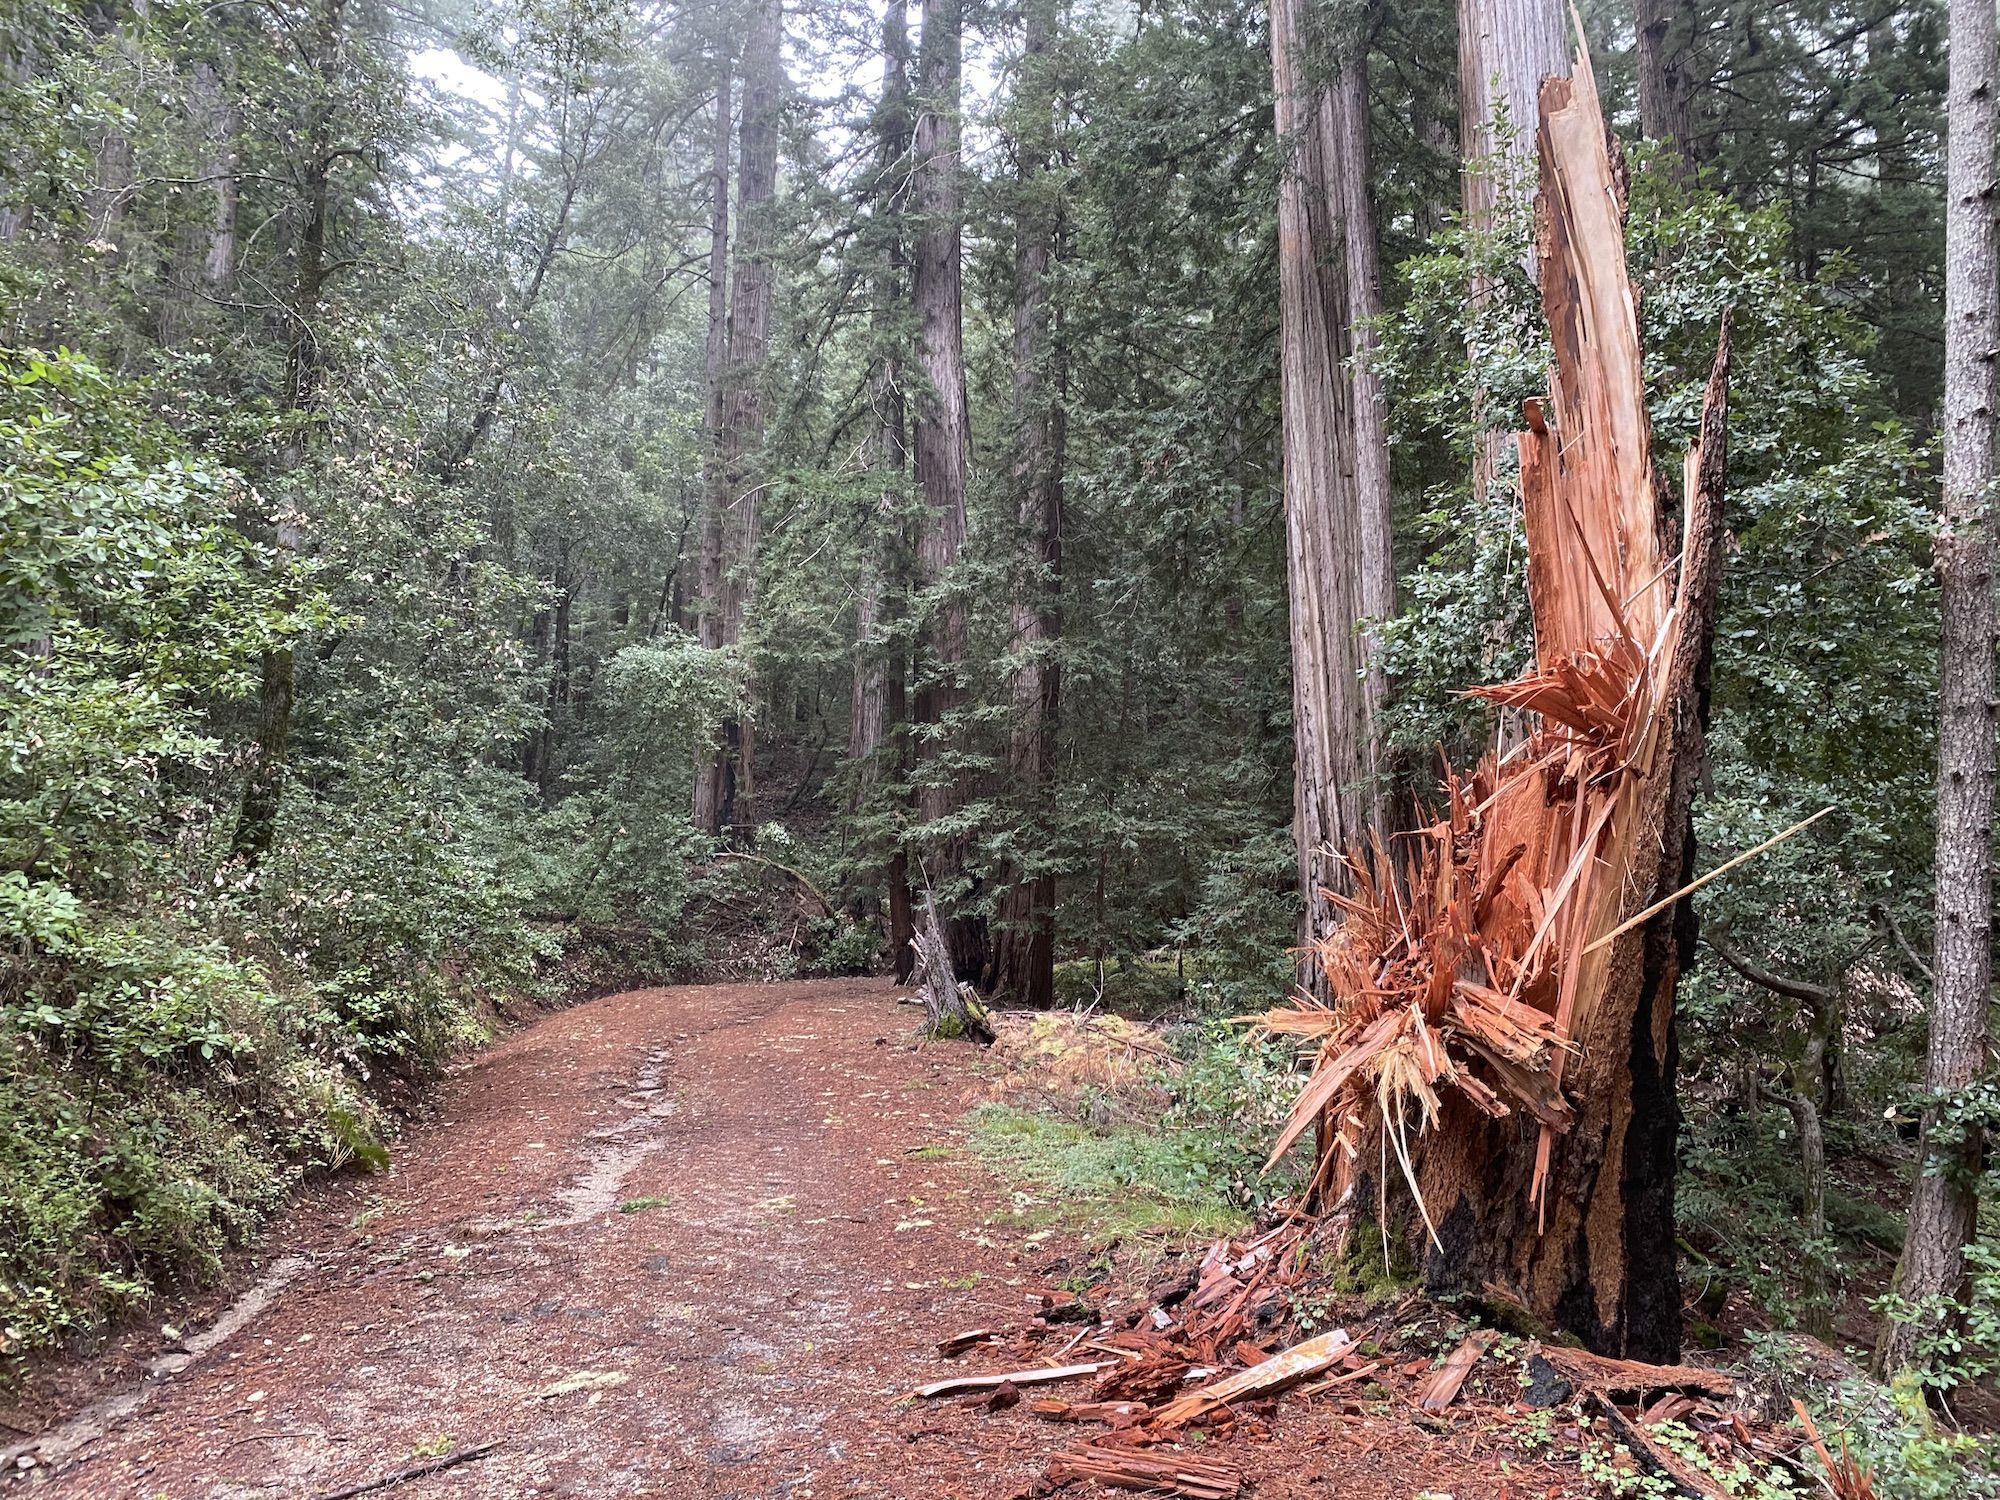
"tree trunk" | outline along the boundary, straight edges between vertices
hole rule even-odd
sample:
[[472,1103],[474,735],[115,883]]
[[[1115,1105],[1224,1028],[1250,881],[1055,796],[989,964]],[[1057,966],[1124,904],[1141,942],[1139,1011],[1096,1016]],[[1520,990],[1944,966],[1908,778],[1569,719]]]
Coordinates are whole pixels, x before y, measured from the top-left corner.
[[215,63],[204,58],[192,65],[190,83],[190,121],[205,148],[200,159],[201,189],[213,197],[205,222],[193,213],[178,226],[160,307],[158,335],[162,348],[173,348],[184,337],[198,293],[217,298],[227,295],[234,278],[237,203],[235,111],[223,94],[223,80]]
[[1378,238],[1370,179],[1371,140],[1366,43],[1358,40],[1332,81],[1327,95],[1330,209],[1340,222],[1349,337],[1348,376],[1358,542],[1358,607],[1361,618],[1362,720],[1363,770],[1369,782],[1363,805],[1369,826],[1386,834],[1389,826],[1387,766],[1381,751],[1381,722],[1390,686],[1380,660],[1380,624],[1394,616],[1395,571],[1386,407],[1375,368],[1382,311]]
[[[909,344],[903,312],[907,275],[904,241],[910,189],[912,128],[906,0],[886,0],[883,29],[884,90],[876,121],[878,164],[875,210],[879,260],[872,319],[877,361],[870,387],[874,423],[872,462],[881,480],[866,534],[857,607],[855,660],[848,757],[854,768],[853,807],[862,808],[887,771],[905,796],[909,767],[907,652],[900,627],[907,602],[908,570],[905,510],[909,457],[904,371]],[[914,910],[906,854],[899,841],[885,862],[889,954],[898,982],[908,982],[914,965]]]
[[[704,369],[704,428],[705,452],[698,575],[697,632],[701,646],[712,651],[723,646],[724,498],[723,392],[728,352],[729,163],[732,118],[730,66],[726,52],[718,63],[710,191],[710,241],[708,267],[708,314]],[[693,822],[696,830],[719,837],[725,820],[725,806],[733,799],[733,768],[722,765],[713,746],[696,759],[693,789]]]
[[[284,381],[284,403],[297,422],[275,466],[281,472],[297,469],[303,462],[321,381],[321,354],[317,340],[326,271],[331,170],[334,163],[334,103],[340,58],[341,0],[324,0],[314,38],[314,67],[324,92],[307,131],[298,247]],[[256,738],[232,838],[232,854],[250,867],[260,862],[272,846],[286,781],[292,711],[295,703],[295,660],[291,648],[267,651],[261,659]],[[275,537],[281,554],[293,552],[303,539],[282,519]]]
[[1678,173],[1691,177],[1697,159],[1693,128],[1693,80],[1688,70],[1698,17],[1690,0],[1634,0],[1640,124],[1644,139],[1667,146]]
[[903,496],[908,461],[905,399],[903,390],[904,336],[899,310],[904,292],[903,220],[907,207],[910,141],[907,28],[904,0],[887,0],[883,34],[884,84],[876,119],[877,177],[871,227],[879,241],[870,332],[877,352],[868,390],[873,424],[869,457],[880,486],[864,525],[865,533],[856,611],[856,637],[848,757],[855,767],[854,805],[859,807],[880,775],[879,757],[886,743],[888,682],[892,654],[884,640],[900,584]]
[[[1053,27],[1049,0],[1032,0],[1025,14],[1024,51],[1019,70],[1023,126],[1016,142],[1017,174],[1014,339],[1014,459],[1012,475],[1022,569],[1010,617],[1012,648],[1019,660],[1011,683],[1010,776],[1023,820],[1047,830],[1053,818],[1060,697],[1062,522],[1066,429],[1061,348],[1056,336],[1049,284],[1059,231],[1059,209],[1048,180],[1056,126],[1056,103],[1047,56]],[[991,987],[1025,1005],[1046,1009],[1054,1003],[1056,877],[1052,869],[1012,873],[1002,899],[990,978]]]
[[[1464,226],[1477,234],[1491,231],[1505,214],[1523,209],[1533,191],[1533,159],[1538,94],[1544,77],[1568,75],[1570,68],[1564,0],[1459,0],[1460,147],[1463,160],[1461,209]],[[1484,501],[1511,438],[1505,432],[1482,430],[1475,446],[1473,480],[1474,496]],[[1475,268],[1469,291],[1475,303],[1492,295],[1491,281]],[[1475,394],[1475,416],[1484,428],[1488,404],[1483,390]],[[1536,276],[1532,243],[1522,262],[1531,282]]]
[[[916,391],[913,452],[915,476],[923,506],[915,557],[918,588],[934,592],[925,633],[928,647],[915,692],[917,800],[920,823],[934,825],[957,809],[963,799],[957,773],[944,764],[952,717],[965,701],[966,606],[953,593],[935,599],[958,557],[966,535],[970,445],[963,343],[961,259],[960,106],[962,0],[923,0],[913,190],[918,226],[915,236],[912,293],[918,320],[921,380]],[[978,974],[986,965],[985,924],[970,912],[961,894],[954,890],[947,926],[955,969]],[[967,847],[961,835],[932,840],[926,877],[934,887],[954,888],[965,870]]]
[[[1991,851],[1995,768],[1995,627],[1992,490],[1995,474],[1995,349],[2000,336],[2000,185],[1996,185],[1996,25],[1992,0],[1951,0],[1947,125],[1945,350],[1942,513],[1934,550],[1942,607],[1933,990],[1925,1086],[1934,1095],[1964,1089],[1983,1069],[1990,980]],[[1938,1139],[1939,1110],[1923,1115],[1923,1144],[1895,1290],[1909,1303],[1955,1296],[1963,1279],[1963,1251],[1976,1223],[1980,1132],[1967,1127],[1954,1139]],[[1877,1360],[1886,1371],[1908,1362],[1918,1327],[1891,1322],[1884,1329]]]
[[[25,175],[26,159],[15,152],[0,153],[0,192],[4,192],[5,201],[0,203],[0,243],[14,244],[26,230],[32,218],[32,208],[27,196],[30,184]],[[11,88],[23,86],[35,77],[39,58],[33,39],[20,26],[11,26],[0,37],[0,87]]]
[[[1276,128],[1286,159],[1279,186],[1281,434],[1295,734],[1295,826],[1302,902],[1301,945],[1310,946],[1334,930],[1337,910],[1326,892],[1346,885],[1345,855],[1364,841],[1375,805],[1374,734],[1358,629],[1369,599],[1381,603],[1380,580],[1364,586],[1364,513],[1384,500],[1361,492],[1356,388],[1349,360],[1356,286],[1344,263],[1350,223],[1366,191],[1351,153],[1365,114],[1365,89],[1353,58],[1338,67],[1331,83],[1320,82],[1311,63],[1314,45],[1303,0],[1271,0],[1271,36]],[[1356,223],[1354,233],[1372,240],[1372,225]],[[1386,524],[1374,544],[1386,555]],[[1340,115],[1347,116],[1344,131],[1332,128]]]
[[[1678,1356],[1681,1317],[1673,1204],[1677,1127],[1674,989],[1693,956],[1694,910],[1684,895],[1634,927],[1632,920],[1685,887],[1695,864],[1692,806],[1704,755],[1726,455],[1727,322],[1704,402],[1698,449],[1686,472],[1688,530],[1677,549],[1650,453],[1636,303],[1624,257],[1623,165],[1600,115],[1588,66],[1579,61],[1574,80],[1552,79],[1542,91],[1540,137],[1545,258],[1539,269],[1556,355],[1549,400],[1530,404],[1529,431],[1521,436],[1539,674],[1571,670],[1565,663],[1643,660],[1646,641],[1664,664],[1634,678],[1655,706],[1630,724],[1616,787],[1545,791],[1531,772],[1520,795],[1551,799],[1538,817],[1566,824],[1603,796],[1595,828],[1561,864],[1592,873],[1569,888],[1552,865],[1525,876],[1562,921],[1560,966],[1537,983],[1558,1035],[1575,1045],[1552,1053],[1548,1073],[1572,1119],[1494,1117],[1454,1090],[1419,1152],[1415,1183],[1432,1224],[1425,1278],[1435,1291],[1497,1284],[1547,1322],[1603,1353],[1656,1361]],[[1533,824],[1509,823],[1502,803],[1486,848],[1534,836]],[[1682,552],[1679,583],[1667,589],[1674,551]],[[1496,887],[1497,913],[1515,900]]]

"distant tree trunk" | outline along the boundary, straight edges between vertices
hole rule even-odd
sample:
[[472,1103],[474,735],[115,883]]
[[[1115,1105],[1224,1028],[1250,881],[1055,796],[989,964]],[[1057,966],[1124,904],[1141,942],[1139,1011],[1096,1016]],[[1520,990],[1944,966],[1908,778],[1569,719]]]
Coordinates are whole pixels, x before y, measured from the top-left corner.
[[190,122],[204,146],[199,167],[201,193],[214,195],[206,220],[195,212],[178,225],[159,309],[158,338],[162,348],[174,348],[185,336],[192,308],[199,292],[216,298],[225,295],[233,278],[237,190],[235,178],[235,112],[223,96],[222,80],[215,64],[204,58],[193,65],[190,76]]
[[[100,137],[96,151],[91,182],[84,195],[86,233],[92,240],[115,243],[133,187],[134,155],[131,141],[122,130],[113,128]],[[112,49],[120,65],[130,69],[130,76],[123,81],[109,80],[113,95],[122,97],[127,90],[141,87],[140,46],[131,33],[133,25],[144,26],[149,16],[150,0],[131,0],[129,19],[120,17],[111,24]],[[107,7],[106,15],[115,14],[114,8]]]
[[[1951,0],[1947,119],[1945,351],[1942,512],[1934,549],[1942,605],[1933,984],[1925,1088],[1936,1095],[1965,1088],[1984,1069],[1991,963],[1992,844],[1995,766],[1995,639],[1993,493],[1995,474],[1995,341],[2000,338],[2000,184],[1996,184],[1996,20],[1992,0]],[[1923,1143],[1895,1290],[1910,1302],[1957,1295],[1964,1277],[1963,1250],[1976,1224],[1982,1140],[1975,1127],[1953,1142],[1935,1139],[1941,1117],[1934,1107],[1923,1118]],[[1877,1352],[1880,1365],[1891,1372],[1909,1360],[1917,1328],[1888,1323]]]
[[[1533,161],[1539,87],[1544,77],[1569,75],[1571,63],[1566,38],[1568,12],[1563,0],[1459,0],[1460,145],[1463,159],[1461,213],[1466,227],[1478,234],[1491,231],[1507,209],[1524,209],[1533,194]],[[1474,495],[1483,501],[1511,437],[1502,430],[1483,432],[1474,451]],[[1492,295],[1492,283],[1476,271],[1470,291],[1476,302]],[[1522,261],[1531,283],[1536,277],[1532,241]],[[1485,422],[1486,400],[1484,391],[1477,393],[1475,416]]]
[[[704,367],[704,465],[698,574],[697,636],[704,649],[719,650],[723,644],[724,510],[724,388],[728,351],[729,168],[732,119],[730,66],[726,51],[718,62],[710,187],[710,241],[708,267],[708,315]],[[721,761],[712,746],[696,760],[693,790],[693,824],[698,830],[717,837],[723,828],[725,806],[733,803],[733,766]]]
[[[1057,106],[1047,70],[1052,23],[1050,0],[1032,0],[1027,8],[1019,88],[1027,93],[1020,136],[1015,143],[1017,170],[1014,342],[1014,458],[1012,474],[1019,539],[1025,564],[1010,615],[1012,649],[1020,659],[1011,684],[1010,777],[1024,817],[1045,828],[1053,818],[1061,665],[1054,651],[1061,638],[1062,526],[1066,432],[1061,345],[1054,326],[1049,283],[1059,232],[1058,200],[1048,184]],[[990,986],[1031,1007],[1048,1008],[1054,1001],[1056,874],[1047,869],[1028,874],[1014,872],[1002,897]]]
[[1358,545],[1358,603],[1363,632],[1361,637],[1363,773],[1368,781],[1362,804],[1368,825],[1387,833],[1387,766],[1381,748],[1381,726],[1390,684],[1381,662],[1379,625],[1394,616],[1395,571],[1386,407],[1375,368],[1382,312],[1378,236],[1370,180],[1371,141],[1366,40],[1356,38],[1326,94],[1330,209],[1340,223],[1349,344],[1346,374],[1348,381]]
[[[923,0],[913,190],[916,215],[912,293],[918,320],[921,381],[917,389],[913,450],[915,477],[924,505],[916,549],[917,584],[931,590],[945,580],[965,542],[970,454],[962,316],[960,145],[961,0]],[[950,595],[933,605],[926,632],[928,652],[915,689],[914,721],[921,729],[914,746],[919,776],[918,809],[921,822],[932,826],[959,807],[962,792],[955,773],[939,763],[946,749],[938,734],[965,700],[966,609],[962,600]],[[976,974],[986,967],[984,923],[959,904],[946,923],[956,970]],[[953,884],[963,871],[967,852],[963,838],[954,835],[933,843],[934,866],[923,872],[934,887]]]
[[855,796],[857,806],[880,775],[877,761],[887,738],[886,714],[891,657],[882,640],[899,578],[902,501],[908,462],[905,400],[902,377],[905,343],[900,307],[904,291],[903,215],[906,209],[910,136],[907,27],[903,0],[887,0],[883,35],[884,85],[876,119],[878,177],[870,225],[879,241],[870,332],[877,352],[868,390],[873,424],[869,458],[881,484],[867,519],[856,611],[856,637],[848,754],[856,769]]
[[[32,209],[28,200],[24,158],[14,153],[0,153],[0,186],[7,200],[0,204],[0,243],[12,243],[18,240],[31,221]],[[0,88],[19,88],[35,77],[39,55],[33,41],[19,26],[13,26],[0,35],[0,75]]]
[[[904,306],[907,272],[904,238],[909,195],[912,128],[906,0],[886,0],[883,29],[884,88],[876,119],[878,179],[874,212],[879,243],[872,330],[877,352],[870,390],[874,422],[871,460],[880,480],[865,543],[857,611],[849,758],[855,767],[854,804],[859,809],[889,768],[900,786],[908,774],[907,651],[899,633],[908,582],[904,512],[908,469],[908,439],[904,373],[908,344]],[[885,862],[889,952],[898,981],[909,980],[914,962],[914,910],[905,852],[899,843]],[[894,768],[881,764],[893,754]]]
[[1845,973],[1836,975],[1832,984],[1822,985],[1781,975],[1767,969],[1736,949],[1725,931],[1711,929],[1703,939],[1737,974],[1770,991],[1805,1003],[1806,1035],[1801,1058],[1791,1067],[1788,1091],[1761,1082],[1757,1058],[1746,1058],[1750,1070],[1746,1101],[1753,1105],[1760,1096],[1785,1107],[1793,1118],[1800,1152],[1801,1224],[1809,1247],[1799,1268],[1804,1328],[1815,1337],[1829,1338],[1832,1330],[1831,1270],[1826,1253],[1826,1172],[1824,1122],[1836,1112],[1838,1097],[1840,1034],[1843,1022]]
[[[1281,420],[1295,737],[1295,830],[1303,904],[1301,946],[1310,946],[1334,929],[1337,909],[1325,893],[1346,885],[1345,854],[1363,843],[1376,807],[1374,729],[1359,626],[1370,603],[1386,606],[1380,574],[1364,585],[1363,572],[1386,567],[1385,493],[1362,494],[1361,473],[1386,481],[1386,466],[1358,455],[1357,391],[1351,363],[1354,309],[1374,295],[1366,264],[1346,266],[1349,231],[1372,242],[1372,224],[1356,218],[1367,192],[1352,154],[1366,127],[1350,110],[1365,111],[1365,84],[1358,83],[1358,46],[1321,82],[1310,62],[1315,48],[1303,0],[1271,0],[1271,32],[1276,128],[1285,158],[1278,199],[1280,306]],[[1305,978],[1317,985],[1317,965],[1307,963]],[[1378,554],[1365,554],[1364,533]]]
[[[782,0],[763,0],[745,52],[745,87],[738,162],[739,253],[732,270],[729,365],[724,391],[727,504],[725,543],[731,562],[723,582],[725,644],[740,644],[750,601],[761,528],[761,498],[765,482],[763,389],[776,278],[770,215],[776,187],[779,119],[784,89]],[[733,753],[738,798],[748,799],[754,791],[754,716],[747,712],[737,725],[725,725],[726,759]],[[739,821],[734,807],[725,807],[724,826]]]
[[1645,139],[1668,146],[1677,172],[1690,176],[1697,161],[1697,145],[1693,131],[1693,80],[1688,70],[1698,17],[1691,0],[1634,0],[1640,124]]
[[[330,176],[334,160],[334,84],[340,64],[341,0],[323,0],[313,41],[313,64],[326,89],[306,132],[297,256],[284,377],[284,404],[296,423],[275,466],[283,473],[304,463],[309,427],[318,403],[322,360],[318,339],[325,281],[330,205]],[[291,720],[296,696],[294,655],[290,647],[267,651],[261,658],[256,737],[232,839],[232,853],[246,864],[256,866],[272,847],[287,774]],[[281,554],[293,552],[303,539],[290,522],[280,519],[276,538]]]

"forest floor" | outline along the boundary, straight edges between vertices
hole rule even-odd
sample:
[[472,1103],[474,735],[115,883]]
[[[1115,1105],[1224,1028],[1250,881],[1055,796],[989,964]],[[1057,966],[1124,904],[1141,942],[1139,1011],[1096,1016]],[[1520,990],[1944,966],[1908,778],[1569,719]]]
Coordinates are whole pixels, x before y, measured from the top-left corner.
[[[130,1330],[90,1360],[44,1370],[0,1419],[39,1436],[6,1453],[4,1487],[54,1497],[330,1497],[470,1448],[477,1457],[373,1491],[404,1499],[478,1496],[877,1497],[995,1499],[1023,1492],[1079,1430],[1038,1420],[1023,1406],[995,1414],[906,1398],[923,1381],[981,1366],[978,1350],[946,1366],[934,1345],[962,1328],[1019,1326],[1048,1271],[1093,1249],[1069,1230],[1032,1229],[1011,1211],[1014,1190],[958,1142],[983,1081],[976,1048],[914,1041],[914,1014],[881,979],[635,990],[556,1012],[473,1056],[440,1085],[432,1117],[405,1133],[389,1176],[337,1178],[314,1192],[269,1236],[260,1280],[194,1310],[182,1331]],[[1575,1471],[1524,1460],[1465,1424],[1293,1400],[1280,1406],[1266,1439],[1225,1444],[1260,1496],[1497,1499],[1589,1494]]]

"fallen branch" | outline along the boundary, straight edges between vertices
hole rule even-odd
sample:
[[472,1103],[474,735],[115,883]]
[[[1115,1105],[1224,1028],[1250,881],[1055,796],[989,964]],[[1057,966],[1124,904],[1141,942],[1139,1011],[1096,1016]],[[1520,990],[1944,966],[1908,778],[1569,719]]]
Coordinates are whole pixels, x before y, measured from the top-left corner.
[[837,918],[839,914],[831,902],[812,880],[800,870],[762,856],[740,851],[721,851],[716,858],[737,860],[756,864],[789,876],[808,893],[828,918]]
[[1611,1358],[1568,1347],[1550,1346],[1532,1350],[1578,1387],[1642,1400],[1648,1394],[1670,1391],[1726,1398],[1734,1396],[1734,1381],[1720,1372],[1695,1366],[1661,1365]]
[[1683,1494],[1698,1500],[1732,1500],[1731,1494],[1718,1483],[1667,1449],[1624,1413],[1602,1391],[1593,1394],[1593,1401],[1606,1422],[1635,1459],[1656,1473],[1663,1475]]
[[489,1455],[501,1445],[499,1439],[410,1465],[377,1478],[318,1496],[315,1500],[351,1500],[355,1497],[385,1490],[415,1479],[446,1471]]

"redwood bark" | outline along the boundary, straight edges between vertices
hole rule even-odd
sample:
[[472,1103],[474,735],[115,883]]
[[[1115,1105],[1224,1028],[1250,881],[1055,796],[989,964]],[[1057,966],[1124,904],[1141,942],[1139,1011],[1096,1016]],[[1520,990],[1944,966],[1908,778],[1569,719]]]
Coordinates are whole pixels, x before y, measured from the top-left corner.
[[[698,599],[696,628],[701,646],[719,651],[723,643],[722,593],[724,564],[723,391],[728,351],[729,175],[732,114],[730,64],[726,50],[718,61],[710,182],[710,231],[707,327],[704,364],[704,465],[697,584]],[[717,773],[733,774],[733,767],[719,767],[712,747],[697,760],[694,776],[692,817],[695,828],[714,837],[722,831],[724,804],[733,800],[733,787]]]
[[883,32],[884,85],[876,116],[877,170],[872,226],[878,241],[871,332],[876,352],[869,387],[871,414],[870,462],[880,485],[866,522],[856,613],[856,635],[848,754],[855,767],[855,803],[859,804],[879,777],[878,760],[887,736],[888,673],[895,667],[883,639],[892,609],[901,553],[900,520],[908,464],[906,407],[903,385],[905,343],[899,314],[906,274],[902,220],[906,210],[910,144],[907,25],[903,0],[887,0]]
[[[917,315],[920,381],[915,392],[914,473],[924,507],[916,548],[916,585],[930,595],[926,659],[917,682],[913,711],[920,822],[933,826],[960,807],[963,795],[957,773],[945,766],[952,715],[964,704],[965,606],[948,588],[948,575],[965,541],[970,455],[962,316],[960,125],[962,0],[923,0],[913,190],[916,217],[912,293]],[[986,967],[985,925],[959,902],[946,923],[956,971],[976,974]],[[964,872],[967,850],[961,835],[932,838],[927,874],[935,887],[950,884]]]
[[[737,180],[738,242],[729,295],[727,364],[722,384],[718,567],[709,604],[717,618],[719,645],[726,650],[740,644],[748,608],[758,539],[764,429],[763,382],[775,280],[769,207],[775,193],[779,112],[783,90],[781,0],[763,0],[744,57],[745,88],[739,134]],[[720,743],[696,772],[696,822],[706,832],[718,834],[738,823],[737,796],[749,791],[749,721],[732,718],[724,724]]]
[[1394,615],[1395,573],[1386,406],[1375,367],[1382,313],[1378,234],[1370,181],[1371,135],[1366,46],[1357,43],[1329,87],[1329,194],[1338,193],[1338,201],[1328,203],[1340,223],[1349,338],[1345,372],[1349,385],[1358,550],[1358,607],[1361,618],[1362,746],[1367,788],[1363,803],[1370,828],[1386,833],[1390,825],[1387,804],[1387,764],[1381,748],[1381,721],[1390,690],[1380,657],[1379,624]]
[[[1357,422],[1356,405],[1375,396],[1357,386],[1352,360],[1355,308],[1374,294],[1368,254],[1357,267],[1345,252],[1351,234],[1372,243],[1363,168],[1366,96],[1357,47],[1325,83],[1316,76],[1308,8],[1299,0],[1271,0],[1271,36],[1276,128],[1286,158],[1278,189],[1281,421],[1295,738],[1295,827],[1302,901],[1301,946],[1321,940],[1336,924],[1336,908],[1325,892],[1346,883],[1345,853],[1361,844],[1377,810],[1374,716],[1360,623],[1384,599],[1387,564],[1386,456],[1377,470],[1359,453],[1363,429],[1380,438],[1379,411],[1371,429]],[[1373,472],[1379,491],[1364,493],[1363,474]]]
[[[1035,0],[1027,10],[1020,75],[1026,95],[1018,141],[1013,359],[1015,451],[1012,471],[1018,540],[1024,565],[1010,616],[1012,647],[1019,660],[1011,685],[1010,775],[1021,816],[1046,827],[1053,817],[1060,702],[1060,662],[1055,650],[1061,638],[1062,529],[1066,427],[1061,356],[1049,286],[1059,230],[1059,210],[1047,179],[1053,150],[1056,102],[1046,66],[1052,30],[1049,0]],[[990,987],[1034,1008],[1054,1004],[1056,876],[1046,869],[1027,874],[1012,872],[1001,903]]]
[[[1933,987],[1925,1082],[1933,1095],[1963,1089],[1984,1065],[1991,965],[1992,834],[1995,768],[1995,637],[1993,505],[1996,341],[2000,341],[2000,183],[1996,183],[1996,27],[1991,0],[1951,0],[1947,119],[1945,348],[1942,512],[1934,550],[1942,607]],[[1956,1142],[1935,1140],[1940,1111],[1932,1107],[1923,1117],[1923,1142],[1896,1287],[1911,1302],[1956,1295],[1964,1277],[1963,1250],[1975,1228],[1981,1135],[1967,1128]],[[1918,1328],[1890,1322],[1883,1332],[1877,1360],[1888,1371],[1907,1363]]]
[[[1570,74],[1565,0],[1458,0],[1462,222],[1477,235],[1490,233],[1506,212],[1521,209],[1532,191],[1538,91],[1544,78]],[[1475,497],[1484,500],[1511,439],[1505,432],[1483,430],[1476,439],[1472,480]],[[1469,291],[1476,304],[1492,295],[1492,281],[1475,266]],[[1487,403],[1484,390],[1475,393],[1475,416],[1484,424]],[[1532,245],[1522,260],[1531,283],[1537,275]]]
[[[886,0],[883,31],[884,85],[876,121],[878,178],[874,211],[879,242],[872,331],[876,345],[876,367],[869,386],[874,424],[871,461],[880,482],[866,533],[857,611],[849,754],[855,769],[854,806],[861,806],[882,777],[884,758],[892,758],[897,782],[906,781],[909,766],[907,655],[898,630],[908,584],[904,511],[908,472],[907,404],[903,385],[908,340],[901,308],[906,291],[905,219],[908,209],[912,128],[906,0]],[[897,980],[908,981],[914,969],[914,909],[905,853],[898,844],[885,863],[889,951]]]
[[1640,125],[1644,138],[1670,147],[1671,158],[1683,174],[1690,174],[1697,159],[1693,127],[1693,78],[1690,70],[1692,45],[1698,20],[1695,8],[1688,0],[1634,0]]

